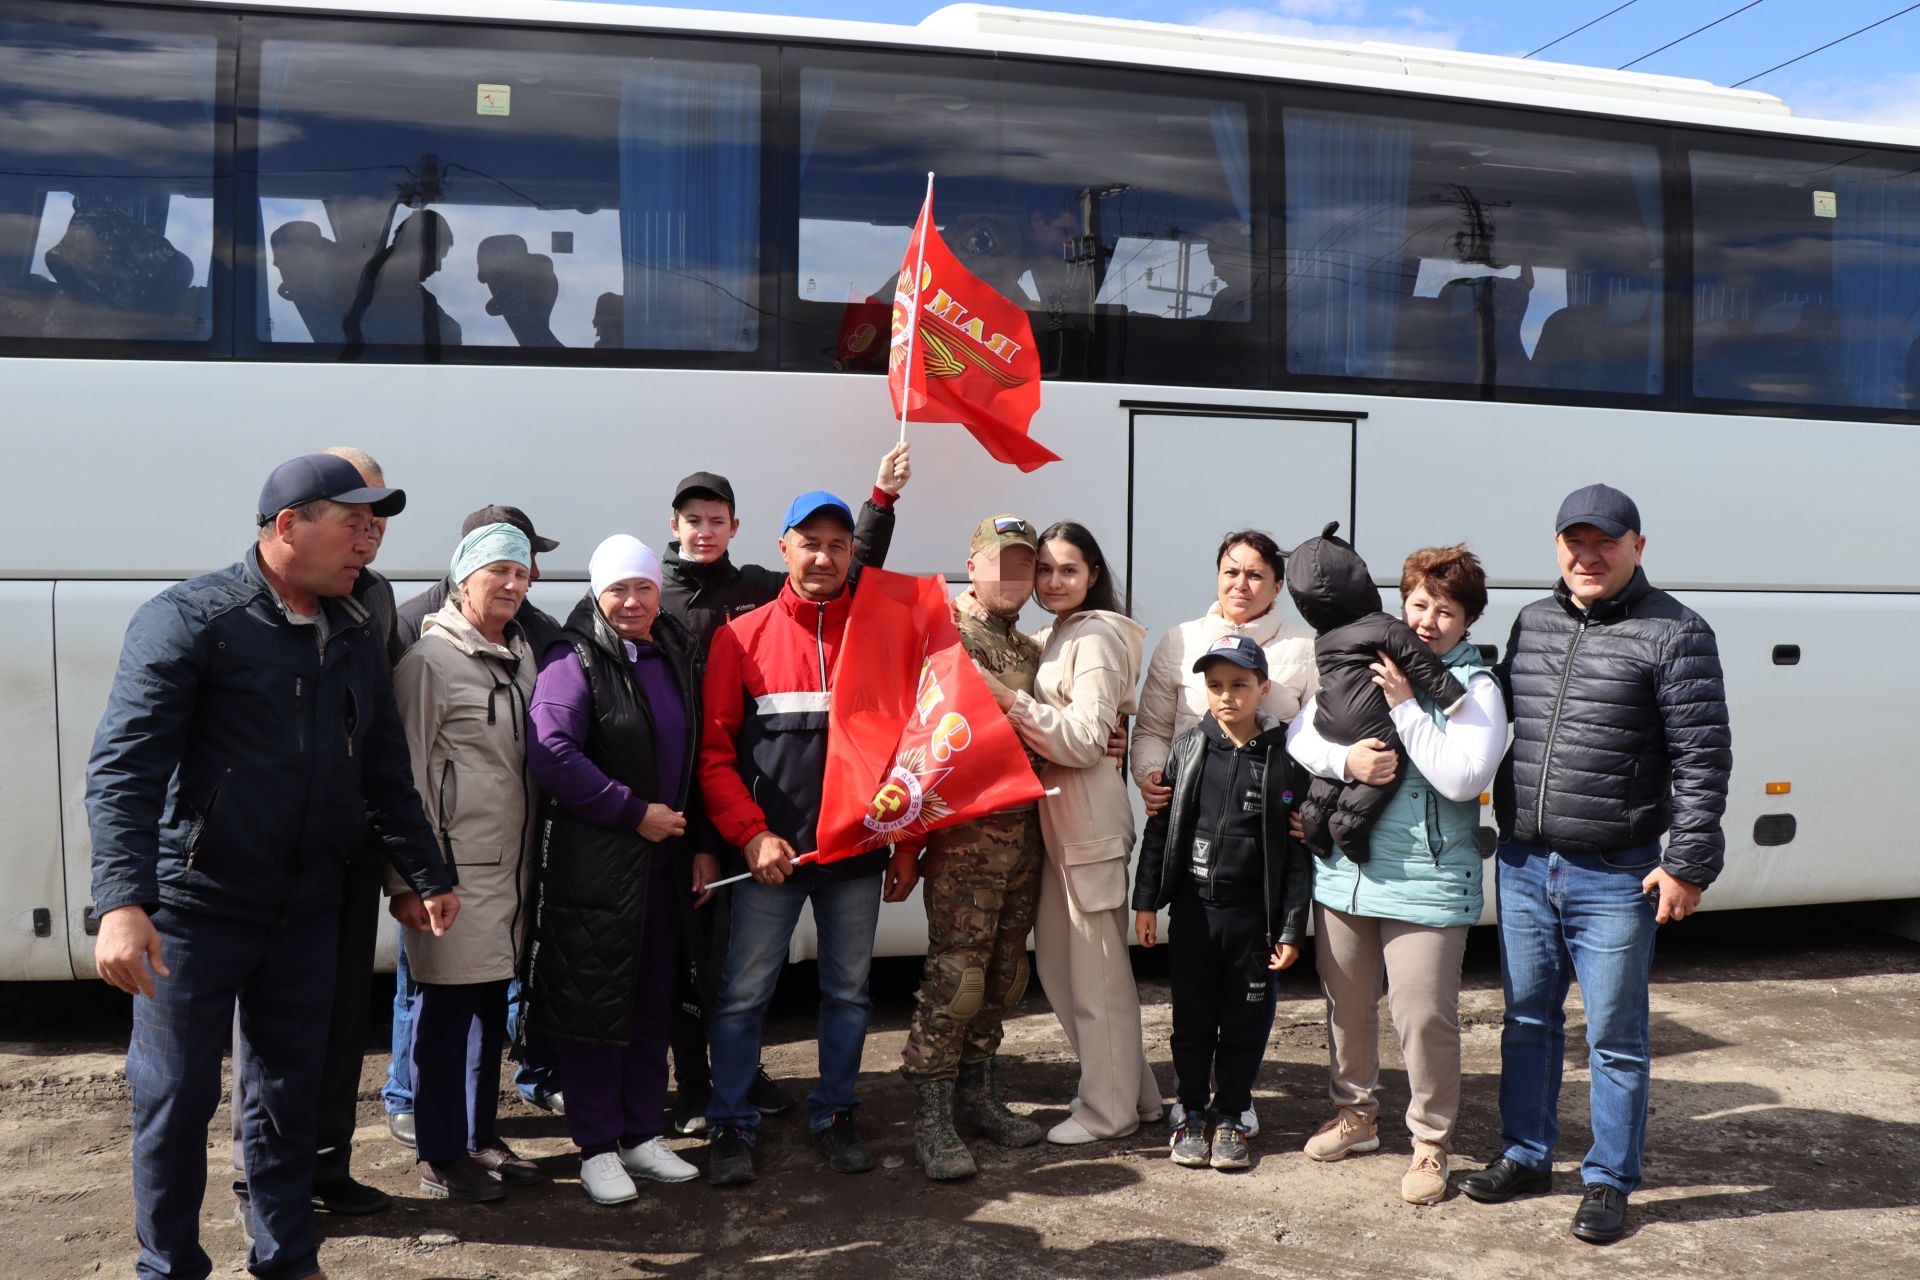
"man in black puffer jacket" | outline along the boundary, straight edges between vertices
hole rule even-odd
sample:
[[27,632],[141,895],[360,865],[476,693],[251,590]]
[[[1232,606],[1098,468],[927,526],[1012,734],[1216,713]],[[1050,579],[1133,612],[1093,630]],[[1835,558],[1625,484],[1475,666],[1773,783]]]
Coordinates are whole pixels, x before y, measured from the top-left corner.
[[1570,977],[1582,987],[1590,1052],[1593,1145],[1581,1165],[1585,1193],[1571,1230],[1588,1243],[1610,1243],[1625,1231],[1627,1197],[1639,1186],[1650,1074],[1648,985],[1656,925],[1686,918],[1721,868],[1725,844],[1721,829],[1731,764],[1729,722],[1715,636],[1706,621],[1649,582],[1639,564],[1645,543],[1636,504],[1619,490],[1594,484],[1567,496],[1555,522],[1561,580],[1551,597],[1521,610],[1501,670],[1513,711],[1514,746],[1495,784],[1500,834],[1498,894],[1506,1011],[1502,1041],[1501,1115],[1505,1152],[1488,1168],[1462,1180],[1467,1196],[1490,1203],[1548,1189],[1564,1043],[1564,1001]]

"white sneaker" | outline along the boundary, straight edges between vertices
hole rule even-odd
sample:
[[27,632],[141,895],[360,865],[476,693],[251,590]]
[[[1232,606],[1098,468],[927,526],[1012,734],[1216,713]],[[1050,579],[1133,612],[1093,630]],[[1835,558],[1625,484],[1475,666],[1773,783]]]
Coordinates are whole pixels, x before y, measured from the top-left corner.
[[658,1136],[634,1148],[619,1147],[618,1158],[626,1173],[659,1182],[676,1183],[690,1180],[698,1176],[697,1168],[679,1157],[668,1147],[664,1138]]
[[587,1195],[597,1204],[611,1205],[634,1201],[638,1196],[637,1188],[618,1155],[611,1153],[602,1153],[581,1161],[581,1183]]
[[1057,1145],[1084,1145],[1098,1140],[1078,1122],[1076,1118],[1071,1116],[1049,1130],[1046,1136],[1048,1142]]
[[1249,1139],[1256,1137],[1260,1131],[1259,1119],[1254,1109],[1250,1107],[1240,1115],[1239,1126],[1242,1130],[1245,1137]]

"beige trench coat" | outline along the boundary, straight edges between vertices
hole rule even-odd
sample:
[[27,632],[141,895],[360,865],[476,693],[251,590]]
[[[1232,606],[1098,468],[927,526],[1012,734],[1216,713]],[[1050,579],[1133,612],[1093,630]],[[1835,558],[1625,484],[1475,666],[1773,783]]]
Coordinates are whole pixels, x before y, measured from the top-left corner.
[[[510,649],[483,638],[451,600],[424,623],[421,636],[397,665],[394,680],[417,790],[446,860],[455,867],[461,909],[455,925],[442,937],[407,930],[405,941],[412,978],[422,983],[463,984],[502,980],[514,976],[526,930],[532,860],[534,786],[526,768],[527,714],[537,663],[517,631],[509,634]],[[389,894],[408,887],[389,872]]]

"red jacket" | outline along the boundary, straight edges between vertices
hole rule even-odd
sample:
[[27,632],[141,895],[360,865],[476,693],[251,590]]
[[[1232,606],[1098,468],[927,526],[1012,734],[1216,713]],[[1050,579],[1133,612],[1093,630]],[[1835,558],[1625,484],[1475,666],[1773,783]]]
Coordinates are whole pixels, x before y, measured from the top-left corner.
[[[775,600],[727,623],[714,635],[704,679],[702,740],[697,772],[708,815],[724,840],[739,848],[763,831],[773,831],[800,853],[814,852],[826,758],[829,696],[851,605],[851,587],[821,606],[804,600],[785,582]],[[879,873],[887,861],[887,849],[818,867],[808,863],[800,872],[840,878]]]

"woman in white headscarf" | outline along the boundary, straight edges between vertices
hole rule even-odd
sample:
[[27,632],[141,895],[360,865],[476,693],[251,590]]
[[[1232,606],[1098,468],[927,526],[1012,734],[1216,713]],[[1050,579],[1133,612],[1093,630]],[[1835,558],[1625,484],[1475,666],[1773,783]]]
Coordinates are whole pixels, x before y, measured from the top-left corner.
[[[415,928],[403,931],[414,985],[412,1059],[420,1185],[428,1194],[468,1201],[498,1200],[508,1185],[539,1182],[540,1173],[503,1143],[495,1127],[502,1042],[507,1028],[508,986],[520,959],[533,830],[533,791],[526,767],[526,714],[534,686],[534,658],[515,618],[529,587],[532,552],[527,536],[510,524],[477,527],[462,538],[451,563],[452,592],[396,667],[394,683],[418,791],[447,863],[456,870],[462,905],[459,927],[441,936]],[[404,920],[423,914],[416,894],[390,871],[393,914]]]
[[532,701],[529,764],[544,793],[534,933],[523,1023],[558,1040],[569,1131],[582,1153],[582,1188],[599,1204],[635,1200],[635,1177],[671,1182],[692,1179],[698,1171],[668,1149],[663,1138],[669,1023],[682,945],[718,871],[693,779],[700,718],[693,638],[684,626],[660,611],[661,562],[653,550],[628,534],[602,541],[588,564],[591,586],[543,663]]

